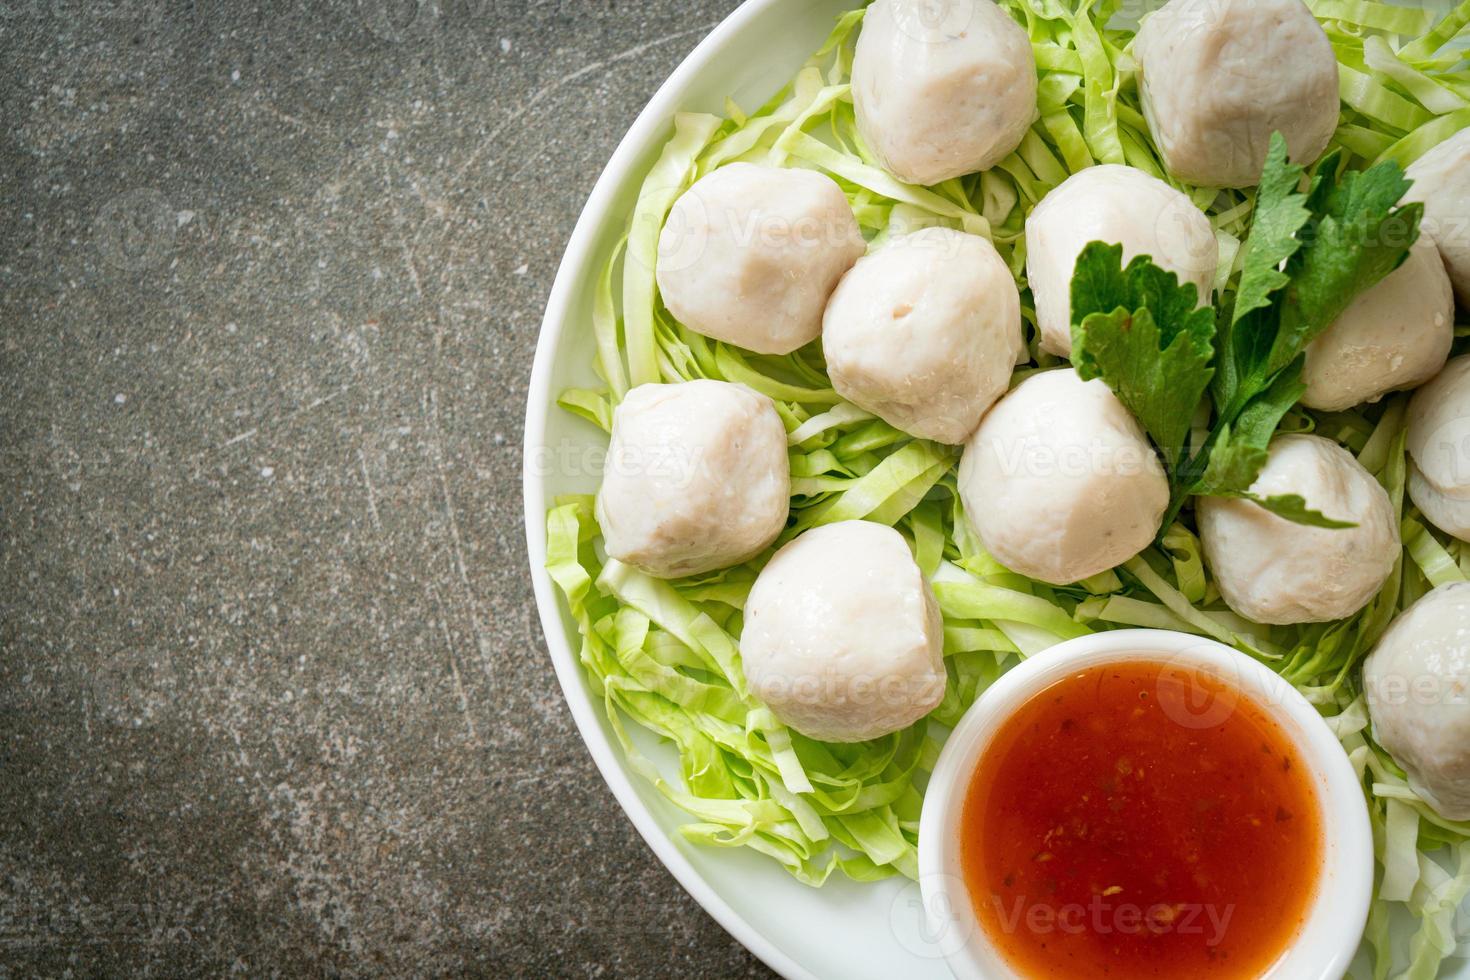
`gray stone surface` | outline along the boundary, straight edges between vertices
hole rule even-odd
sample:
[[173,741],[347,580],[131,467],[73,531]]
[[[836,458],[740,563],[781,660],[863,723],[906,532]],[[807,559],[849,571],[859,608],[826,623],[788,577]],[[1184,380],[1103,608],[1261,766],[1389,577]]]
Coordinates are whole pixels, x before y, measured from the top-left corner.
[[526,577],[519,494],[521,409],[542,307],[571,224],[616,141],[660,81],[732,3],[722,0],[587,4],[448,0],[414,18],[415,0],[298,0],[294,3],[0,0],[0,875],[0,975],[760,975],[765,972],[690,901],[634,834],[583,750],[551,673]]

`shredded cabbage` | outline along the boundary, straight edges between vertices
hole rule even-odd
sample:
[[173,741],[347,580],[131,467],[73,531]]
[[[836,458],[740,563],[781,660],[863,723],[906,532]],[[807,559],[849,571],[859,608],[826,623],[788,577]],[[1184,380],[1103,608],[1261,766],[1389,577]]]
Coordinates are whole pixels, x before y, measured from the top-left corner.
[[[1252,624],[1226,609],[1202,562],[1198,538],[1185,522],[1174,524],[1155,546],[1112,571],[1060,589],[1026,579],[1001,567],[967,526],[955,484],[956,450],[910,437],[840,398],[827,379],[818,344],[784,356],[755,355],[695,334],[676,321],[660,302],[653,274],[659,231],[673,201],[694,179],[735,160],[818,169],[837,180],[871,242],[935,224],[990,237],[1021,285],[1028,342],[1016,379],[1059,362],[1038,349],[1034,309],[1024,279],[1023,215],[1068,175],[1096,163],[1127,163],[1168,180],[1140,110],[1131,30],[1109,26],[1120,0],[1000,0],[1031,36],[1040,75],[1039,117],[1017,150],[992,170],[926,188],[904,184],[882,170],[857,133],[847,78],[862,10],[848,12],[792,82],[753,112],[727,102],[726,117],[681,113],[596,286],[592,316],[596,367],[605,389],[565,391],[558,404],[608,431],[616,402],[640,383],[710,378],[739,382],[772,397],[786,426],[793,482],[792,519],[778,544],[813,526],[856,517],[892,525],[907,538],[943,609],[948,689],[932,717],[903,732],[856,745],[821,744],[788,729],[746,691],[738,647],[744,599],[766,556],[716,573],[665,583],[603,556],[590,496],[561,497],[547,516],[547,566],[578,626],[581,662],[632,768],[693,819],[680,832],[695,844],[756,849],[811,886],[838,872],[863,882],[896,874],[914,877],[923,774],[932,766],[946,730],[1006,667],[1063,639],[1124,626],[1176,629],[1216,638],[1272,666],[1318,705],[1362,777],[1382,872],[1366,939],[1375,952],[1374,977],[1430,978],[1455,947],[1454,916],[1470,887],[1470,825],[1444,820],[1428,807],[1373,738],[1356,668],[1398,611],[1434,585],[1470,578],[1470,546],[1443,538],[1405,501],[1404,395],[1346,413],[1292,412],[1281,427],[1338,438],[1383,483],[1400,515],[1405,553],[1379,595],[1348,621],[1283,628]],[[1334,142],[1357,168],[1385,158],[1407,163],[1470,122],[1470,75],[1457,48],[1470,28],[1470,0],[1432,24],[1426,11],[1370,0],[1308,0],[1340,60],[1343,112]],[[1225,288],[1254,204],[1254,190],[1215,191],[1175,183],[1210,215],[1223,257],[1217,288]],[[677,752],[678,773],[666,772],[629,736],[628,721],[665,739]],[[1392,949],[1388,922],[1398,907],[1420,923],[1407,949]]]

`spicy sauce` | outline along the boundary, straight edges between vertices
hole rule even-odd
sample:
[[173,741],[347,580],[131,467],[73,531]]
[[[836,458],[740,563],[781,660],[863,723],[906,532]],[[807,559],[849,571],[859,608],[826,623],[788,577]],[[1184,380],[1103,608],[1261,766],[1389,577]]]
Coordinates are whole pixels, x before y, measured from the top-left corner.
[[1176,666],[1144,662],[1085,669],[1036,696],[1004,724],[978,764],[964,805],[961,856],[966,882],[983,927],[1017,972],[1029,978],[1238,978],[1259,975],[1286,950],[1309,910],[1322,860],[1321,817],[1312,779],[1287,736],[1256,702],[1215,678]]

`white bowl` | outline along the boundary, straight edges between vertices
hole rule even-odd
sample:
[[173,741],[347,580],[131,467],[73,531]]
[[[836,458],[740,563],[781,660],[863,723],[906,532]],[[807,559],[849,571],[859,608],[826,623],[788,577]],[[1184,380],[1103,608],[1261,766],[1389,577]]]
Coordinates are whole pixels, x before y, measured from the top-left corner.
[[[920,888],[932,935],[938,936],[954,975],[963,980],[1022,980],[998,952],[976,917],[960,863],[961,819],[965,798],[975,766],[1003,723],[1033,696],[1066,677],[1090,667],[1127,662],[1158,662],[1215,677],[1265,709],[1296,747],[1311,774],[1322,813],[1323,864],[1307,919],[1289,947],[1263,976],[1285,980],[1338,980],[1347,970],[1361,939],[1372,895],[1374,864],[1372,836],[1362,788],[1341,746],[1314,707],[1274,671],[1219,642],[1172,631],[1120,629],[1067,641],[1036,655],[1007,672],[975,702],[952,733],[937,762],[924,798],[919,837]],[[1200,707],[1203,712],[1231,711],[1231,703],[1215,702]]]
[[[818,891],[798,883],[767,857],[743,851],[691,847],[677,837],[677,826],[690,821],[629,767],[578,660],[578,631],[545,569],[545,516],[556,494],[594,492],[600,478],[599,461],[608,441],[599,430],[555,406],[556,395],[567,387],[595,387],[591,317],[594,291],[603,262],[622,234],[642,179],[671,133],[674,113],[686,110],[722,113],[726,95],[747,108],[760,105],[791,77],[828,34],[838,13],[859,5],[859,0],[748,0],[705,38],[658,90],[617,147],[577,221],[549,297],[529,382],[524,447],[524,519],[531,578],[550,657],[578,730],[617,801],[653,852],[689,893],[730,934],[773,969],[791,979],[903,977],[907,980],[944,980],[951,975],[945,961],[946,936],[929,932],[918,884],[899,879],[859,884],[835,877]],[[629,734],[667,773],[677,772],[672,754],[635,727]],[[1362,858],[1354,865],[1371,876],[1372,859]]]

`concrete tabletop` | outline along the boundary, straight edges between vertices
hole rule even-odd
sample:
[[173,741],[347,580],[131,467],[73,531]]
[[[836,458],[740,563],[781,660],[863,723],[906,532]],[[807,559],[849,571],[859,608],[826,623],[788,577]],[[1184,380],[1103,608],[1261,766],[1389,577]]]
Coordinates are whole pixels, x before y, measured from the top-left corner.
[[578,738],[551,671],[527,579],[519,492],[523,401],[543,305],[573,220],[614,145],[664,76],[732,6],[730,0],[557,3],[496,0],[197,0],[0,0],[0,873],[0,976],[765,975],[765,971],[685,896],[624,819]]

